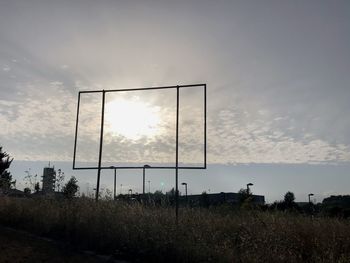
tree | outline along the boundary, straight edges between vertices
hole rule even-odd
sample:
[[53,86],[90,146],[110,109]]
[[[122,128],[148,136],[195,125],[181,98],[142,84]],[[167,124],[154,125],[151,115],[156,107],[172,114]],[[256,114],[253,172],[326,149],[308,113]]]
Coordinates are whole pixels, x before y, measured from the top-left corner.
[[299,206],[295,203],[295,196],[293,192],[288,191],[284,196],[284,200],[282,201],[275,201],[270,207],[271,209],[275,209],[283,211],[296,212],[300,210]]
[[63,188],[63,193],[66,198],[70,199],[74,197],[77,192],[79,187],[77,183],[79,182],[77,180],[73,175],[68,182],[67,182]]
[[6,193],[15,183],[15,181],[12,181],[12,175],[7,170],[10,166],[13,160],[13,158],[11,159],[9,155],[5,152],[2,151],[2,147],[0,147],[0,189],[4,192]]
[[295,196],[293,192],[288,191],[284,196],[284,200],[283,201],[280,205],[279,209],[282,210],[291,210],[289,211],[297,210],[299,209],[298,205],[295,202]]
[[241,204],[245,202],[251,195],[247,190],[248,189],[245,189],[241,188],[238,192],[239,197],[239,201]]
[[166,192],[166,195],[171,196],[175,196],[175,190],[173,187],[170,191]]
[[163,192],[161,190],[157,190],[152,194],[155,196],[164,196]]
[[203,191],[200,198],[200,205],[204,207],[209,207],[210,203],[208,193],[207,195],[206,191]]
[[57,190],[59,193],[60,191],[61,188],[60,188],[64,181],[65,176],[64,175],[64,171],[63,173],[61,169],[58,169],[58,175],[56,177],[56,183],[55,181]]
[[25,187],[27,188],[24,188],[24,193],[27,197],[28,196],[31,194],[31,189],[29,187]]
[[295,197],[293,192],[288,191],[284,196],[284,202],[286,205],[291,207],[293,204],[295,200]]
[[176,192],[174,188],[173,187],[170,191],[166,192],[166,198],[170,205],[172,205],[176,202],[175,201]]
[[254,207],[253,200],[253,196],[251,192],[246,189],[241,188],[238,193],[239,203],[240,207],[246,209],[252,209]]
[[38,181],[35,185],[35,191],[37,194],[40,190],[40,186]]
[[25,183],[26,187],[28,187],[32,190],[30,191],[35,191],[35,187],[37,182],[36,183],[37,179],[37,174],[34,175],[34,177],[31,173],[31,169],[30,168],[24,172],[27,174],[24,178]]

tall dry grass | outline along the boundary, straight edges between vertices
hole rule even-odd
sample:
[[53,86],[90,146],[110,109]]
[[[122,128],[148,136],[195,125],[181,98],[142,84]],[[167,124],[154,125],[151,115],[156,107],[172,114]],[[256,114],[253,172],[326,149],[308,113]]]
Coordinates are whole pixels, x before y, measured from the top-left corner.
[[299,215],[254,211],[235,211],[229,208],[213,209],[199,209],[181,208],[178,226],[175,224],[173,208],[146,207],[139,204],[131,204],[102,201],[98,203],[88,199],[79,199],[70,201],[0,198],[0,223],[6,225],[27,230],[34,233],[66,241],[81,249],[91,249],[106,253],[114,253],[119,257],[123,257],[132,261],[153,262],[340,262],[350,262],[350,226],[349,221],[329,218],[312,218]]

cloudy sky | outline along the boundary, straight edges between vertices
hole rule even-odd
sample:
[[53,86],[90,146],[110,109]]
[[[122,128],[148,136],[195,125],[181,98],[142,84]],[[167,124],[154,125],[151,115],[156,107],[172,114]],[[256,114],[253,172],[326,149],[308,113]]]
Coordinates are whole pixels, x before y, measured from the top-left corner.
[[[67,175],[77,175],[82,185],[95,184],[95,174],[71,171],[78,90],[117,89],[197,83],[208,83],[208,171],[183,172],[180,179],[189,182],[189,190],[196,194],[208,189],[212,192],[236,191],[252,180],[255,193],[264,195],[271,201],[278,199],[288,190],[294,191],[300,201],[311,191],[320,201],[325,196],[336,193],[348,194],[350,159],[350,2],[344,1],[201,1],[13,1],[0,0],[0,143],[15,159],[11,172],[20,181],[24,176],[24,170],[31,168],[34,173],[41,174],[42,166],[50,161],[65,170]],[[153,136],[118,136],[110,121],[106,134],[106,162],[115,156],[119,162],[169,161],[172,157],[173,123],[171,117],[174,111],[172,94],[139,94],[124,97],[124,101],[144,112],[150,112],[147,118],[158,116],[152,124],[157,131],[149,131]],[[201,105],[196,100],[201,94],[184,93],[182,98],[191,114],[182,114],[182,157],[184,162],[200,162],[201,145],[199,139],[203,135],[193,133],[200,124]],[[85,99],[85,115],[80,137],[81,161],[93,161],[96,138],[99,122],[96,114],[101,100],[97,97]],[[149,171],[154,190],[165,185],[170,189],[173,184],[172,171],[166,175],[156,171]],[[122,173],[119,184],[141,190],[139,175]],[[106,174],[104,185],[109,188],[110,179]],[[117,154],[113,145],[121,147]],[[84,148],[91,150],[90,156]]]

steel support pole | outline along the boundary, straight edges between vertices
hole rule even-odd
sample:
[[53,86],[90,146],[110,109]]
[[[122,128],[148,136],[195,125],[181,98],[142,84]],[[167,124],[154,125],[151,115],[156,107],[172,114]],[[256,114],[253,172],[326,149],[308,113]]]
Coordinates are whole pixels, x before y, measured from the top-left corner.
[[143,196],[145,193],[145,167],[143,167]]
[[176,159],[175,178],[175,203],[176,209],[175,207],[176,219],[176,223],[178,223],[178,215],[179,205],[178,200],[179,196],[178,185],[178,162],[179,140],[179,86],[177,86],[177,97],[176,116]]
[[206,169],[207,165],[207,97],[206,84],[204,84],[204,169]]
[[79,91],[78,98],[77,111],[76,120],[75,137],[74,144],[73,161],[73,169],[75,169],[76,152],[77,144],[78,125],[79,119],[80,103],[80,97],[81,93]]
[[116,197],[116,190],[117,192],[116,186],[116,182],[117,184],[116,179],[116,170],[114,167],[114,198],[113,198],[115,201]]
[[96,194],[96,198],[95,196],[96,201],[98,201],[99,195],[100,180],[101,168],[102,155],[103,139],[104,121],[104,115],[105,97],[105,92],[103,89],[102,94],[102,106],[101,121],[100,138],[99,155],[98,168],[97,179]]

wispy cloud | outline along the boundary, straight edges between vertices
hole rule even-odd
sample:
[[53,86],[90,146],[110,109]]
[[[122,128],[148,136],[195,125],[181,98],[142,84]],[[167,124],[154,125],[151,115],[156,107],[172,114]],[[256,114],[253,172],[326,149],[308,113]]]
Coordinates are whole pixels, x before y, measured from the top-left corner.
[[213,162],[222,163],[324,163],[350,162],[350,149],[348,145],[340,144],[332,144],[326,141],[319,139],[316,135],[310,134],[297,134],[293,136],[287,131],[278,128],[275,122],[282,120],[289,120],[290,126],[293,123],[288,116],[266,119],[261,112],[256,112],[256,117],[252,119],[251,114],[247,112],[242,112],[237,108],[233,108],[219,111],[217,118],[211,120],[211,124],[209,132],[209,156]]

